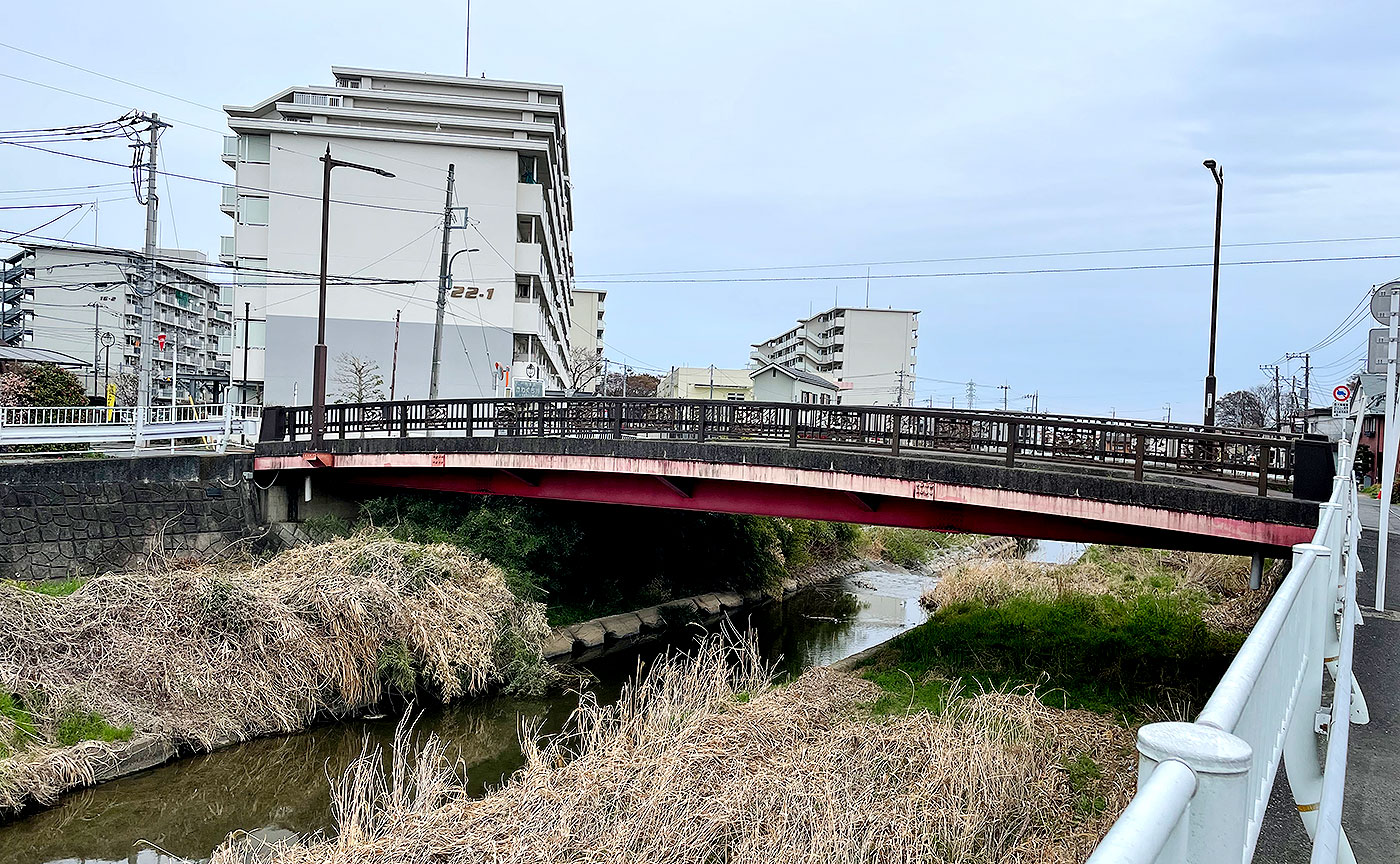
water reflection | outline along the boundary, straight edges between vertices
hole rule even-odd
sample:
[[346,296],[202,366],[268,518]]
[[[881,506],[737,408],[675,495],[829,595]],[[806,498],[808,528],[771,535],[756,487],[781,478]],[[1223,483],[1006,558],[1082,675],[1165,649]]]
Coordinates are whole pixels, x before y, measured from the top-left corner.
[[[386,746],[391,742],[397,717],[322,725],[299,735],[261,740],[182,761],[67,796],[59,805],[0,828],[0,864],[39,864],[76,861],[154,864],[180,859],[203,860],[232,831],[245,831],[270,839],[331,829],[328,776],[338,775],[360,752],[365,739]],[[755,609],[734,623],[756,629],[763,654],[786,676],[855,654],[925,620],[917,598],[934,580],[909,574],[865,572],[833,585],[803,591],[784,602]],[[519,717],[543,717],[545,731],[558,730],[578,700],[562,695],[544,699],[492,698],[427,711],[419,721],[419,730],[436,732],[460,749],[474,795],[498,784],[522,763],[518,740]],[[599,700],[615,699],[624,680],[668,645],[663,641],[589,662]],[[681,647],[693,643],[694,634],[680,634],[673,642]]]

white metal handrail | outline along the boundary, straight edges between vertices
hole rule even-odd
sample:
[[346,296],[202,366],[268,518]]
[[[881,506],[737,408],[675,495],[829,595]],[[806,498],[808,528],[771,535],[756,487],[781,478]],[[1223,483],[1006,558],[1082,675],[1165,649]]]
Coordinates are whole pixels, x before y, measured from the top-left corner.
[[[1338,471],[1331,499],[1320,507],[1319,526],[1312,543],[1295,545],[1291,569],[1194,723],[1152,723],[1140,729],[1138,792],[1089,859],[1092,864],[1161,864],[1181,862],[1251,862],[1280,761],[1287,761],[1289,782],[1305,827],[1314,839],[1312,864],[1355,862],[1340,821],[1350,723],[1367,721],[1366,705],[1352,673],[1353,630],[1359,616],[1355,601],[1359,528],[1356,487],[1350,468],[1359,437],[1359,420],[1353,420],[1352,439],[1338,442]],[[1331,673],[1336,684],[1331,709],[1322,710],[1323,669]],[[1315,728],[1328,730],[1326,768],[1318,766]]]
[[235,435],[256,437],[263,406],[231,403],[150,406],[144,409],[128,406],[41,407],[37,406],[0,407],[0,446],[23,445],[120,444],[130,442],[135,450],[155,441],[173,442],[180,439],[202,439],[222,452]]

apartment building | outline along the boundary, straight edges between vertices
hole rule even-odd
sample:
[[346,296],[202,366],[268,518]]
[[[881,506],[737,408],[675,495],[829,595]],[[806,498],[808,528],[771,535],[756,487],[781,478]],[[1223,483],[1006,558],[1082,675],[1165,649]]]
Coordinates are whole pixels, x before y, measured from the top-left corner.
[[737,401],[753,401],[754,392],[749,369],[727,369],[710,366],[706,367],[673,367],[659,382],[657,392],[658,398],[707,399]]
[[[114,248],[76,247],[20,242],[21,250],[0,264],[4,279],[0,295],[7,298],[6,308],[19,310],[5,331],[19,338],[4,343],[55,351],[93,364],[83,373],[88,396],[105,397],[107,383],[139,372],[139,339],[141,331],[141,295],[148,268],[144,253]],[[152,399],[156,403],[178,401],[210,402],[223,400],[229,385],[233,319],[229,305],[231,289],[209,279],[203,253],[184,250],[157,250],[155,302]]]
[[570,294],[570,364],[573,368],[576,389],[581,392],[596,393],[602,382],[604,347],[606,290],[575,287]]
[[918,337],[918,312],[909,310],[884,310],[854,307],[835,307],[800,321],[795,328],[752,346],[751,358],[759,367],[769,363],[823,376],[837,382],[841,404],[874,405],[907,405],[913,403]]
[[261,345],[254,345],[248,374],[269,404],[309,401],[316,328],[324,155],[391,173],[393,178],[347,166],[332,170],[329,232],[327,338],[331,368],[346,354],[375,362],[399,399],[428,396],[448,169],[453,168],[452,224],[449,235],[452,287],[447,300],[439,391],[440,398],[512,395],[514,382],[531,381],[531,390],[571,390],[569,288],[574,268],[569,242],[573,223],[562,88],[556,85],[333,66],[331,86],[291,86],[249,107],[225,106],[232,137],[225,140],[223,159],[236,173],[221,202],[235,227],[222,243],[221,259],[240,265],[235,311],[265,325]]

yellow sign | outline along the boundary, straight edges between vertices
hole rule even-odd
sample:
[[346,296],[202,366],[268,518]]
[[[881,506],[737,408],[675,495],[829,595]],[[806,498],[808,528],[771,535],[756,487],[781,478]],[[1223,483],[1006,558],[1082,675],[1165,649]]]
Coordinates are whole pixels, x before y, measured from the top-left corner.
[[106,413],[106,422],[111,422],[113,418],[113,413],[112,408],[115,406],[117,393],[117,383],[109,382],[106,389],[106,404],[108,409]]

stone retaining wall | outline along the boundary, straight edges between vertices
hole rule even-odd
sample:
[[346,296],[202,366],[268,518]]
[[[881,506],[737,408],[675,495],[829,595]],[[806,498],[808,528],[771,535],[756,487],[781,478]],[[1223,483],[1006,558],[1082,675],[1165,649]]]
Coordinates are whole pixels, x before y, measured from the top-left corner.
[[72,459],[0,464],[0,577],[25,580],[89,576],[130,566],[156,547],[168,553],[205,553],[256,533],[258,506],[252,488],[242,475],[251,469],[251,457],[240,455],[210,456],[178,455],[134,458]]

